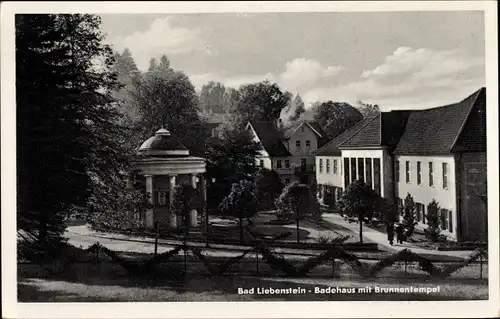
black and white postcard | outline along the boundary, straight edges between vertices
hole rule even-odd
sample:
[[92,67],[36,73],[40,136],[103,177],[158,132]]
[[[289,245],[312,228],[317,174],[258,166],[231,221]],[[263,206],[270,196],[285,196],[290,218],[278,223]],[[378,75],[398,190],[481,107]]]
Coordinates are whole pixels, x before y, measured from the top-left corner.
[[1,54],[2,70],[2,309],[5,318],[185,318],[454,317],[495,317],[499,314],[498,103],[497,22],[496,1],[282,2],[2,2]]

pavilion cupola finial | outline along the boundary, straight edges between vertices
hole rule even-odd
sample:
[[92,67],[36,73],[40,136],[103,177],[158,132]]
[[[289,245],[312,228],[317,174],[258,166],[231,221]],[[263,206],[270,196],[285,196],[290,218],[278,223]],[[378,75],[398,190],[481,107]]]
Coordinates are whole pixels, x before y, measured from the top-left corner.
[[155,135],[165,136],[169,136],[171,135],[170,131],[164,128],[162,128],[157,131],[156,131]]

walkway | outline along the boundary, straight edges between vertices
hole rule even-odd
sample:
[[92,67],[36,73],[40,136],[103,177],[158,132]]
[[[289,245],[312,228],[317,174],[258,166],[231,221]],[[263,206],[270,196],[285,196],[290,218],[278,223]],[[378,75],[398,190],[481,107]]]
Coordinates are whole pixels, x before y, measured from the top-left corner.
[[[387,239],[387,235],[379,231],[369,227],[363,224],[363,240],[367,239],[378,244],[380,249],[391,251],[399,251],[405,249],[411,249],[412,252],[419,254],[429,254],[450,256],[463,258],[468,256],[473,252],[469,250],[465,251],[443,251],[426,249],[412,245],[411,243],[398,244],[390,245]],[[337,214],[331,213],[329,214],[323,214],[322,217],[327,222],[347,228],[358,234],[359,232],[359,224],[355,223],[350,223]]]

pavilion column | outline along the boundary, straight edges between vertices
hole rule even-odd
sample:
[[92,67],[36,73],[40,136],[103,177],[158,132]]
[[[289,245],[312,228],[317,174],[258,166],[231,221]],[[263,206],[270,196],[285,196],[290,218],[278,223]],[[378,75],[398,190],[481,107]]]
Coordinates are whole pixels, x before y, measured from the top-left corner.
[[[196,227],[198,223],[198,213],[196,209],[191,209],[189,219],[190,227]],[[191,182],[192,186],[196,191],[197,187],[197,174],[192,174],[191,177]]]
[[175,227],[177,227],[177,217],[173,212],[174,197],[175,193],[176,179],[176,175],[169,175],[169,200],[170,220],[170,226]]
[[[146,191],[149,196],[148,200],[148,204],[152,206],[154,205],[153,183],[153,176],[151,175],[145,175],[146,185]],[[153,228],[154,226],[154,211],[152,207],[146,210],[145,223],[147,228]]]
[[[206,208],[207,194],[207,186],[205,176],[202,174],[200,174],[200,181],[201,197],[201,201],[203,205],[202,212],[203,222],[205,230],[205,233],[208,234],[208,222],[209,224],[208,216],[208,212]],[[208,244],[208,238],[207,240],[207,246]]]

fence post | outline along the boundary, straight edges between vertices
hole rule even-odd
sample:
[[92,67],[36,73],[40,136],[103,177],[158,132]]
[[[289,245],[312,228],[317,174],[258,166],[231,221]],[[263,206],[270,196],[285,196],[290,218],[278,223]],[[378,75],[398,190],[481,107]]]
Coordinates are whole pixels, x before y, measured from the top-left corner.
[[405,278],[407,278],[407,258],[405,258],[404,262],[404,266]]
[[335,258],[332,258],[332,277],[335,278]]
[[482,279],[483,267],[483,256],[481,252],[480,257],[480,279]]
[[157,220],[155,224],[156,228],[156,233],[155,240],[154,253],[155,257],[157,254],[158,243],[159,233],[159,223]]
[[256,246],[256,255],[255,253],[256,261],[256,265],[257,275],[259,275],[259,243],[257,243]]

